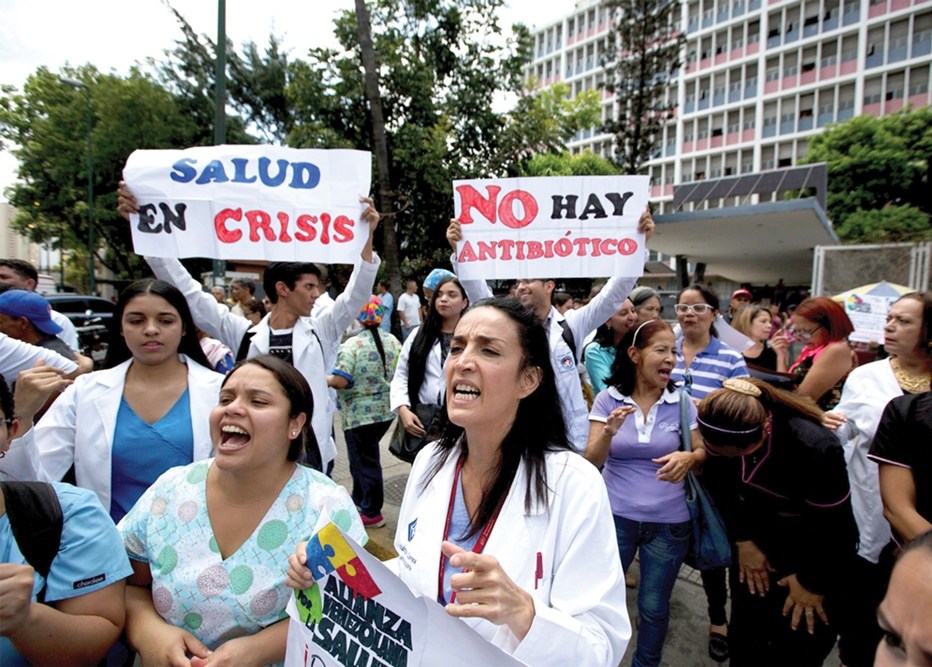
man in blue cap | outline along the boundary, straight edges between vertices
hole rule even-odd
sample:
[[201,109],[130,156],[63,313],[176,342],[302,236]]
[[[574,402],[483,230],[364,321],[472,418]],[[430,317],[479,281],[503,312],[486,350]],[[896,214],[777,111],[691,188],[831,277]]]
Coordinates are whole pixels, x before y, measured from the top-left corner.
[[70,360],[75,361],[74,351],[57,336],[63,329],[52,320],[50,305],[45,298],[34,292],[18,289],[11,289],[0,294],[0,331],[10,337],[34,345],[52,350]]

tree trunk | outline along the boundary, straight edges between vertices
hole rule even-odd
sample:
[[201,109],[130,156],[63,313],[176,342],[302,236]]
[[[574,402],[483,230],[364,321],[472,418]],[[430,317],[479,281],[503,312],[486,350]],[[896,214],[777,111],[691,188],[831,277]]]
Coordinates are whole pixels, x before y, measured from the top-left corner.
[[378,73],[372,39],[369,12],[364,0],[355,0],[357,30],[364,73],[366,98],[369,103],[372,137],[376,160],[377,205],[379,210],[383,215],[381,222],[383,237],[382,259],[384,263],[384,276],[389,282],[391,290],[396,296],[402,292],[398,245],[393,212],[392,193],[384,118],[380,93]]

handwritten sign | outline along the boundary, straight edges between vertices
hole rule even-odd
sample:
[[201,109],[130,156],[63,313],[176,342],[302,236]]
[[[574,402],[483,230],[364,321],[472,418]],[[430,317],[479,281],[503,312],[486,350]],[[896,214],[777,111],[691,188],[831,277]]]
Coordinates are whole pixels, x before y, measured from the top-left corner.
[[295,593],[288,605],[289,623],[285,667],[335,667],[347,665],[364,665],[392,667],[492,665],[510,667],[523,664],[491,645],[461,621],[450,616],[434,601],[414,596],[403,582],[383,564],[349,539],[332,523],[323,527],[307,544],[308,567],[315,575],[315,583],[309,588]]
[[123,172],[124,179],[139,203],[139,214],[131,217],[134,250],[139,254],[161,257],[204,257],[222,259],[300,261],[319,261],[329,263],[356,263],[368,236],[368,226],[359,219],[364,207],[358,200],[369,193],[371,174],[370,153],[360,151],[296,149],[268,146],[241,146],[227,145],[176,150],[137,150],[130,155]]
[[649,178],[645,176],[592,176],[588,177],[550,177],[454,181],[454,217],[461,223],[463,239],[458,244],[456,254],[459,278],[466,279],[617,276],[640,276],[644,272],[644,235],[637,232],[638,222],[648,203]]

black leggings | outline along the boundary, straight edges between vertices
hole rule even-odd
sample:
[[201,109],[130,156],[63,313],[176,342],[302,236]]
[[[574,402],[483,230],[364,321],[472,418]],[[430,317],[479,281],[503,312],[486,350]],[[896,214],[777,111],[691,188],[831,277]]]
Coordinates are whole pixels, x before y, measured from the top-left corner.
[[726,605],[728,594],[726,583],[727,568],[717,568],[715,569],[701,571],[701,579],[707,598],[709,619],[712,625],[727,625]]

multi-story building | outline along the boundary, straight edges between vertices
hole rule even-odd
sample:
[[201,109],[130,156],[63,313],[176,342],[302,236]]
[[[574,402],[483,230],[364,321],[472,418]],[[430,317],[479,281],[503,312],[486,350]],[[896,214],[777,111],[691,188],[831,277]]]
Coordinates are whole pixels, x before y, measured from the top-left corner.
[[[677,102],[675,118],[668,124],[649,164],[653,197],[669,214],[674,185],[793,166],[806,152],[809,138],[831,123],[862,115],[885,115],[909,105],[920,107],[932,103],[929,86],[932,63],[932,0],[683,0],[681,23],[686,38],[681,67],[669,92]],[[614,39],[609,12],[603,0],[578,0],[574,13],[535,32],[534,56],[527,73],[529,80],[545,86],[562,81],[570,86],[571,95],[600,87],[605,78],[604,57],[608,40]],[[573,153],[588,149],[607,157],[612,155],[612,137],[594,128],[578,133],[569,144]],[[614,97],[602,92],[603,120],[614,114]]]

